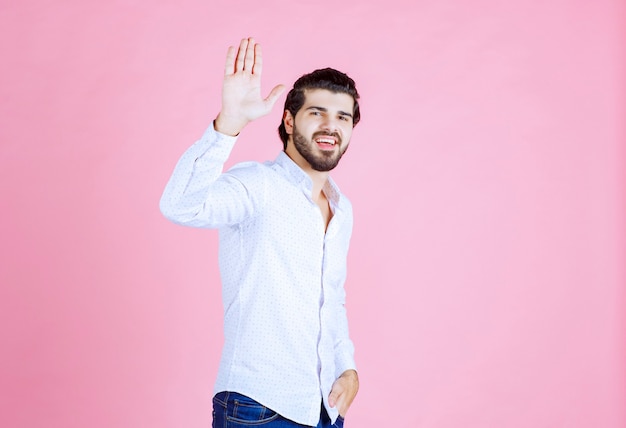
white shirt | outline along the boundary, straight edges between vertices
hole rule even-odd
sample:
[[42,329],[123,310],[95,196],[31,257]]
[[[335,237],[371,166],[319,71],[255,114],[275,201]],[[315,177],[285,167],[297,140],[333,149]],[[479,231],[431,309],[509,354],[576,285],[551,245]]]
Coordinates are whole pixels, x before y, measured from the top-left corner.
[[182,155],[162,195],[160,206],[165,217],[178,224],[219,229],[219,256],[224,312],[225,342],[214,392],[233,391],[248,396],[285,417],[301,424],[314,426],[318,423],[322,400],[333,422],[337,419],[338,411],[327,404],[333,382],[346,370],[355,368],[345,309],[346,260],[352,228],[352,207],[330,177],[323,189],[334,214],[327,229],[319,207],[311,198],[312,179],[282,151],[274,162],[249,162],[238,164],[225,173],[221,171],[235,143],[236,138],[217,133],[211,125],[200,139]]

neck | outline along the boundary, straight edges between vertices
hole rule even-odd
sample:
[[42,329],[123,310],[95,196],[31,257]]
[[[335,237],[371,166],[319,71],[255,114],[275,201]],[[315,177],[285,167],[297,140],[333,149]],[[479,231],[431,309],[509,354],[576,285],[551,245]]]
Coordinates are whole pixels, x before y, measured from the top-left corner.
[[284,152],[311,178],[313,184],[311,197],[316,200],[320,197],[322,190],[328,179],[329,173],[328,171],[318,171],[312,168],[308,161],[302,157],[298,151],[294,147],[291,143]]

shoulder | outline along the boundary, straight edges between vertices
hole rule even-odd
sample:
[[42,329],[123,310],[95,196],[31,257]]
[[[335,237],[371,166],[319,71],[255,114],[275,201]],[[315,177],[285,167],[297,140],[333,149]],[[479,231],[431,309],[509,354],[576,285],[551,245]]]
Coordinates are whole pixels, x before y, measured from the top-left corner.
[[248,161],[244,162],[238,163],[227,170],[226,174],[236,177],[242,180],[257,179],[267,175],[269,169],[266,164],[254,161]]

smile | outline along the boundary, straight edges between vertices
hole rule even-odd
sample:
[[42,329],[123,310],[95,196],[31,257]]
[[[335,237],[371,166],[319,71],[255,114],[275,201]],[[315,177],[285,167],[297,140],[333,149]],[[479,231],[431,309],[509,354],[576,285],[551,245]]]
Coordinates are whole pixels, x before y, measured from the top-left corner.
[[336,144],[336,140],[334,138],[328,137],[321,137],[315,139],[315,142],[319,144],[329,144],[334,146]]

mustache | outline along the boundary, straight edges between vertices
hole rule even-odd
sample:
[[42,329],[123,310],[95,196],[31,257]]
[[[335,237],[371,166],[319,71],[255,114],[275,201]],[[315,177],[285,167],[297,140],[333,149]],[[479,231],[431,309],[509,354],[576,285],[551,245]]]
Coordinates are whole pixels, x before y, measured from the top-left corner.
[[312,136],[312,140],[314,140],[317,138],[325,136],[329,136],[335,138],[337,142],[337,144],[341,144],[342,143],[342,139],[340,135],[335,131],[334,132],[318,131],[319,132],[315,132]]

